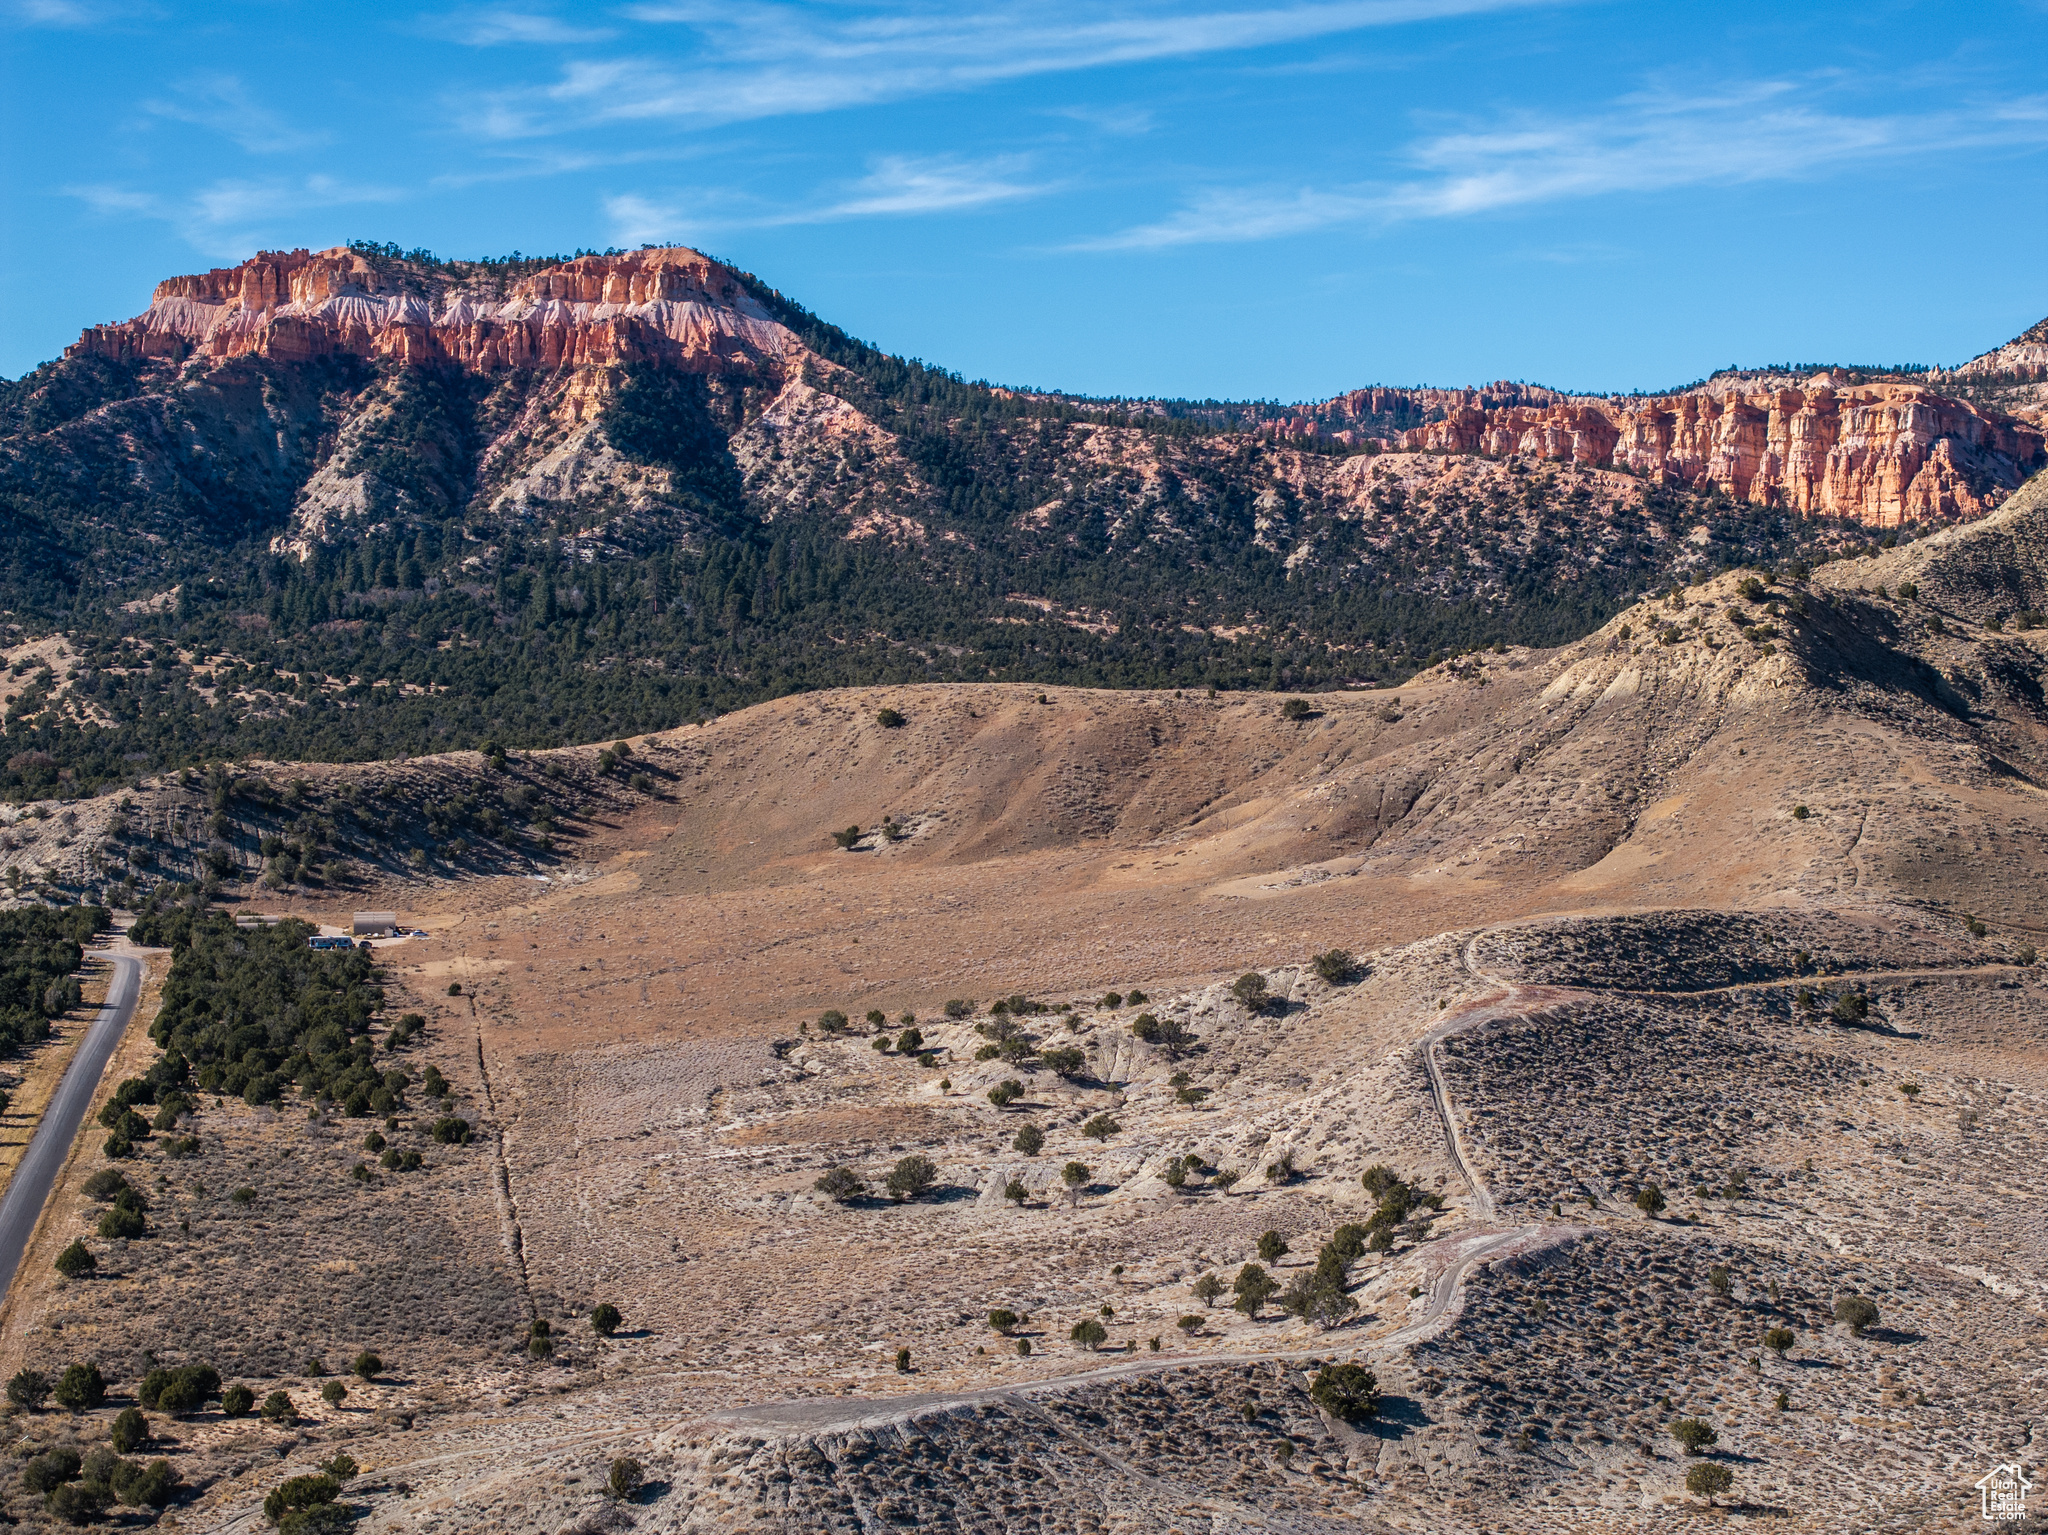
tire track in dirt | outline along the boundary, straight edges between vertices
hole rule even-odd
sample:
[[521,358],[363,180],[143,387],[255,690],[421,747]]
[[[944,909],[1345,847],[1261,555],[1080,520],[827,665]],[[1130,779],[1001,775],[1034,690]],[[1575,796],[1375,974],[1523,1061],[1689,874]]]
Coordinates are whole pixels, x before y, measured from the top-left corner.
[[523,1230],[511,1186],[508,1161],[505,1155],[502,1121],[496,1102],[481,1030],[481,1020],[476,997],[466,993],[473,1030],[473,1044],[486,1110],[490,1119],[489,1134],[492,1157],[492,1186],[501,1224],[501,1240],[517,1274],[520,1289],[531,1322],[538,1314],[533,1297],[524,1248]]

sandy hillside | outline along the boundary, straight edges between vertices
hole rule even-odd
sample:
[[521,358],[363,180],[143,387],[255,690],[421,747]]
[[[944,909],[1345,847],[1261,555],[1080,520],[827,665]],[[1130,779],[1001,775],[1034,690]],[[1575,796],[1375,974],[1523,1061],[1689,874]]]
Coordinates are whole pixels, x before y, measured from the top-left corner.
[[[10,1358],[61,1365],[82,1325],[112,1379],[132,1377],[172,1316],[209,1316],[188,1349],[308,1404],[298,1429],[199,1419],[171,1429],[202,1492],[183,1527],[231,1527],[279,1477],[349,1446],[369,1530],[739,1529],[1237,1530],[1619,1528],[1726,1520],[1684,1489],[1688,1464],[1727,1466],[1733,1506],[1797,1529],[1965,1528],[1993,1460],[2023,1453],[2042,1401],[2044,1004],[2048,628],[2022,627],[2048,582],[2048,497],[2038,482],[1980,524],[1804,578],[1737,572],[1638,606],[1570,648],[1468,657],[1394,692],[1332,695],[1295,720],[1277,697],[948,686],[806,694],[651,738],[603,773],[594,748],[486,766],[471,756],[365,769],[260,769],[320,806],[383,794],[386,779],[561,798],[554,851],[510,843],[461,878],[362,849],[352,887],[251,893],[247,908],[327,918],[389,904],[430,934],[389,946],[390,1008],[428,1016],[424,1046],[481,1132],[411,1175],[350,1184],[361,1122],[207,1102],[198,1161],[164,1167],[152,1238],[123,1245],[100,1280],[55,1290],[0,1341]],[[1276,1231],[1275,1280],[1307,1275],[1337,1228],[1385,1209],[1360,1176],[1384,1164],[1411,1190],[1383,1248],[1350,1258],[1335,1326],[1230,1303],[1229,1282]],[[1310,1402],[1314,1364],[1368,1362],[1386,1395],[1378,1417],[1349,1424]],[[329,1412],[298,1361],[380,1346],[399,1367]],[[651,1485],[615,1515],[595,1495],[610,1459],[633,1453]],[[284,1190],[252,1231],[220,1197],[244,1176]],[[931,1189],[898,1204],[879,1185],[906,1156],[931,1160]],[[1688,1459],[1667,1429],[1680,1416],[1716,1426],[1714,1455]],[[166,823],[190,786],[161,785],[122,814]],[[1844,1294],[1871,1298],[1881,1318],[1855,1335],[1833,1313]],[[868,1182],[842,1203],[814,1188],[839,1166]],[[535,1316],[563,1340],[545,1363],[523,1349]],[[627,1318],[610,1340],[582,1320],[601,1301]],[[1337,947],[1357,964],[1326,978],[1309,961]],[[257,1306],[277,1270],[313,1277]],[[1212,1271],[1226,1282],[1213,1307],[1189,1288]],[[1267,985],[1251,1006],[1229,984],[1250,971]]]

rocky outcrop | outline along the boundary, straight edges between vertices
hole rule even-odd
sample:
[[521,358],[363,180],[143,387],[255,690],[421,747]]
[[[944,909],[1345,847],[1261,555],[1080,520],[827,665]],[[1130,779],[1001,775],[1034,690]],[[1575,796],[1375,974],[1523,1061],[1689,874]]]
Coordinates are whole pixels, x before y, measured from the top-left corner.
[[[1641,477],[1813,516],[1841,517],[1877,526],[1975,517],[1987,512],[2048,460],[2037,403],[2023,386],[2048,380],[2048,320],[1953,371],[1904,374],[1728,372],[1688,389],[1652,396],[1576,396],[1506,380],[1471,389],[1362,388],[1251,423],[1263,435],[1422,452],[1524,457],[1624,470]],[[1985,382],[2008,386],[1987,394]]]
[[1954,377],[2002,379],[2029,382],[2048,380],[2048,319],[2044,319],[2002,346],[1982,354],[1954,370]]
[[392,271],[353,250],[266,252],[237,266],[159,283],[148,310],[129,321],[89,328],[66,355],[96,355],[114,359],[259,356],[293,362],[340,354],[407,363],[449,363],[482,373],[506,369],[586,370],[644,361],[700,373],[740,372],[783,361],[801,349],[794,336],[769,316],[730,270],[684,247],[576,258],[508,282],[466,267],[458,280],[412,265]]
[[752,503],[765,523],[787,516],[826,510],[845,521],[847,538],[877,538],[896,543],[922,543],[928,534],[922,518],[938,497],[903,454],[899,440],[840,397],[795,376],[755,419],[731,438],[730,448]]
[[[68,357],[155,364],[157,372],[233,386],[238,358],[358,369],[354,359],[457,367],[524,401],[513,424],[494,407],[480,458],[442,476],[502,514],[600,500],[650,513],[663,494],[656,475],[639,474],[590,437],[631,363],[726,379],[754,396],[722,430],[762,518],[825,510],[846,519],[851,536],[923,541],[939,499],[888,427],[864,413],[853,390],[770,311],[774,296],[694,250],[676,246],[547,262],[435,262],[367,247],[263,253],[238,265],[163,281],[141,316],[86,331]],[[1622,479],[1720,493],[1747,504],[1883,527],[1981,517],[2048,459],[2035,394],[2047,394],[2048,321],[1950,373],[1733,372],[1657,396],[1582,396],[1507,380],[1467,389],[1372,387],[1294,408],[1253,403],[1194,409],[1218,430],[1213,445],[1244,444],[1242,433],[1411,454],[1553,462]],[[1167,472],[1157,444],[1101,464],[1101,485],[1078,463],[1075,494],[1047,498],[1022,524],[1044,528],[1085,503],[1113,535],[1205,503],[1201,477]],[[397,478],[384,485],[355,451],[324,453],[300,485],[288,546],[304,550],[357,522],[427,515]],[[334,438],[302,421],[292,457],[315,454],[320,437],[344,450],[379,422],[368,395]],[[1256,503],[1259,537],[1280,548],[1293,516],[1280,500],[1318,500],[1305,484]],[[1099,455],[1120,439],[1105,436],[1082,454]],[[451,439],[450,462],[476,451]],[[1325,492],[1349,500],[1338,473]]]
[[1376,386],[1346,392],[1303,413],[1302,423],[1312,419],[1345,429],[1343,423],[1369,427],[1373,422],[1410,416],[1426,419],[1463,409],[1493,410],[1518,407],[1540,407],[1567,403],[1572,397],[1560,391],[1511,381],[1498,381],[1479,387],[1451,389],[1427,387],[1411,388]]
[[2048,319],[2044,319],[2003,345],[1986,352],[1950,371],[1933,370],[1926,377],[1935,388],[1964,393],[1978,404],[1987,404],[2048,433]]
[[[1879,527],[1980,516],[2047,461],[2042,428],[2031,420],[1950,394],[1920,377],[1854,384],[1826,372],[1808,376],[1726,375],[1687,391],[1648,397],[1579,397],[1503,382],[1472,390],[1360,389],[1259,424],[1262,434],[1416,452],[1531,458],[1627,471],[1642,478],[1814,516],[1841,517]],[[2008,379],[2048,347],[2021,339],[1995,354]]]
[[1400,446],[1421,451],[1518,455],[1613,467],[1695,489],[1717,488],[1731,498],[1811,515],[1842,517],[1879,527],[1982,515],[2043,462],[2043,435],[2031,426],[1916,384],[1892,383],[1839,388],[1830,375],[1818,375],[1805,385],[1744,393],[1701,390],[1644,399],[1569,402],[1542,407],[1462,408],[1401,435]]

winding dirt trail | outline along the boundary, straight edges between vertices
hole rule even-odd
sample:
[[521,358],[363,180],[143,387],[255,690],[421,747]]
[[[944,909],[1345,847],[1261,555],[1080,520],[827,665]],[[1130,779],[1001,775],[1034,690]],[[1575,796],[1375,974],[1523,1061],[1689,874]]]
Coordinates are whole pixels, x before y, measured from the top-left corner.
[[[1477,1027],[1600,996],[1708,997],[1742,991],[1999,973],[2010,966],[1928,968],[1765,980],[1685,992],[1614,988],[1591,989],[1519,983],[1486,971],[1478,964],[1477,947],[1497,926],[1473,931],[1458,950],[1458,960],[1480,993],[1456,1008],[1417,1041],[1450,1162],[1470,1193],[1473,1226],[1432,1246],[1435,1272],[1416,1317],[1374,1340],[1331,1335],[1290,1346],[1196,1355],[1145,1355],[1029,1382],[954,1392],[909,1394],[885,1398],[817,1397],[745,1406],[713,1414],[713,1420],[739,1432],[827,1436],[897,1432],[918,1420],[997,1403],[1040,1419],[1065,1434],[1041,1404],[1065,1393],[1192,1366],[1312,1365],[1334,1356],[1378,1360],[1425,1341],[1458,1313],[1466,1278],[1480,1265],[1582,1238],[1596,1228],[1569,1222],[1541,1222],[1504,1228],[1493,1226],[1498,1210],[1463,1137],[1440,1051],[1443,1042]],[[1083,1440],[1076,1443],[1121,1475],[1186,1506],[1209,1505],[1234,1528],[1287,1532],[1297,1527],[1286,1518],[1163,1481]],[[623,1427],[651,1433],[665,1426],[661,1414],[638,1414],[600,1431],[562,1433],[531,1443],[528,1453],[544,1458],[615,1439]],[[393,1476],[493,1457],[495,1448],[482,1446],[384,1465],[381,1475]],[[260,1528],[253,1515],[223,1528]]]
[[[731,1429],[785,1435],[840,1435],[901,1430],[915,1420],[996,1403],[1043,1420],[1065,1437],[1075,1438],[1039,1405],[1046,1398],[1111,1382],[1193,1366],[1316,1363],[1335,1355],[1378,1360],[1427,1339],[1456,1313],[1465,1279],[1477,1265],[1578,1237],[1588,1228],[1557,1224],[1499,1230],[1480,1227],[1443,1240],[1442,1257],[1417,1317],[1376,1340],[1326,1338],[1287,1347],[1214,1354],[1147,1356],[1024,1383],[959,1392],[910,1394],[881,1399],[811,1398],[747,1406],[711,1415]],[[1525,988],[1482,974],[1471,965],[1469,943],[1462,957],[1474,976],[1502,993],[1461,1010],[1426,1035],[1420,1045],[1453,1163],[1473,1194],[1475,1213],[1492,1219],[1493,1201],[1464,1155],[1449,1090],[1434,1051],[1441,1040],[1486,1021],[1557,1002],[1569,994],[1554,988]],[[1285,1516],[1161,1479],[1081,1438],[1074,1440],[1108,1468],[1183,1507],[1206,1507],[1234,1528],[1290,1534],[1302,1527]],[[555,1435],[528,1445],[528,1460],[615,1439],[622,1428],[658,1429],[662,1423],[645,1414],[632,1424],[613,1423],[601,1432]],[[474,1449],[384,1464],[378,1474],[386,1479],[498,1455],[496,1447],[481,1445]],[[248,1511],[220,1527],[230,1530],[260,1530],[257,1512]]]
[[1443,1040],[1485,1022],[1526,1013],[1585,995],[1565,988],[1521,986],[1478,970],[1472,949],[1489,929],[1480,929],[1460,951],[1460,962],[1475,979],[1499,992],[1462,1008],[1424,1036],[1419,1044],[1451,1160],[1472,1195],[1474,1216],[1483,1224],[1447,1241],[1448,1255],[1432,1281],[1421,1315],[1381,1338],[1346,1344],[1336,1339],[1292,1347],[1192,1356],[1148,1357],[1030,1382],[965,1392],[920,1394],[873,1400],[815,1398],[747,1406],[715,1415],[735,1427],[825,1434],[884,1428],[922,1415],[997,1401],[1022,1407],[1032,1399],[1111,1381],[1187,1367],[1316,1360],[1337,1352],[1380,1358],[1429,1338],[1456,1310],[1464,1281],[1475,1266],[1576,1238],[1590,1228],[1568,1224],[1489,1228],[1495,1214],[1492,1197],[1468,1160],[1436,1049]]
[[[817,1397],[744,1406],[714,1415],[733,1429],[827,1435],[895,1429],[919,1418],[997,1402],[1036,1414],[1038,1399],[1103,1384],[1197,1365],[1306,1364],[1341,1353],[1357,1358],[1383,1358],[1428,1339],[1457,1313],[1465,1281],[1476,1266],[1581,1238],[1595,1228],[1568,1222],[1544,1222],[1496,1228],[1497,1208],[1464,1140],[1440,1052],[1443,1042],[1477,1027],[1604,995],[1690,997],[1799,986],[1835,987],[1858,980],[1877,981],[1998,974],[2011,966],[1929,968],[1765,980],[1684,992],[1523,984],[1486,971],[1478,965],[1477,947],[1496,927],[1473,931],[1457,951],[1460,964],[1481,993],[1455,1009],[1417,1041],[1449,1159],[1471,1195],[1473,1227],[1437,1243],[1438,1263],[1419,1314],[1388,1334],[1369,1340],[1327,1337],[1293,1346],[1197,1355],[1149,1355],[1028,1382],[958,1392],[909,1394],[885,1398]],[[590,1442],[604,1435],[568,1434],[557,1442],[564,1447]],[[420,1467],[468,1458],[459,1452],[422,1461]]]

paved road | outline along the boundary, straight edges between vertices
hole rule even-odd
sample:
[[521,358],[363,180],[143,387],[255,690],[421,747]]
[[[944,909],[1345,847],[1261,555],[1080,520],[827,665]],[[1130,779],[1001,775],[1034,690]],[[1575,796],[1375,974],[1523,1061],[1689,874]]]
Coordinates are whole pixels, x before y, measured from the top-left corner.
[[98,1082],[134,1014],[142,971],[140,960],[122,955],[109,955],[115,971],[105,1003],[65,1073],[0,1204],[0,1295],[9,1289],[49,1193],[81,1125],[91,1109]]

